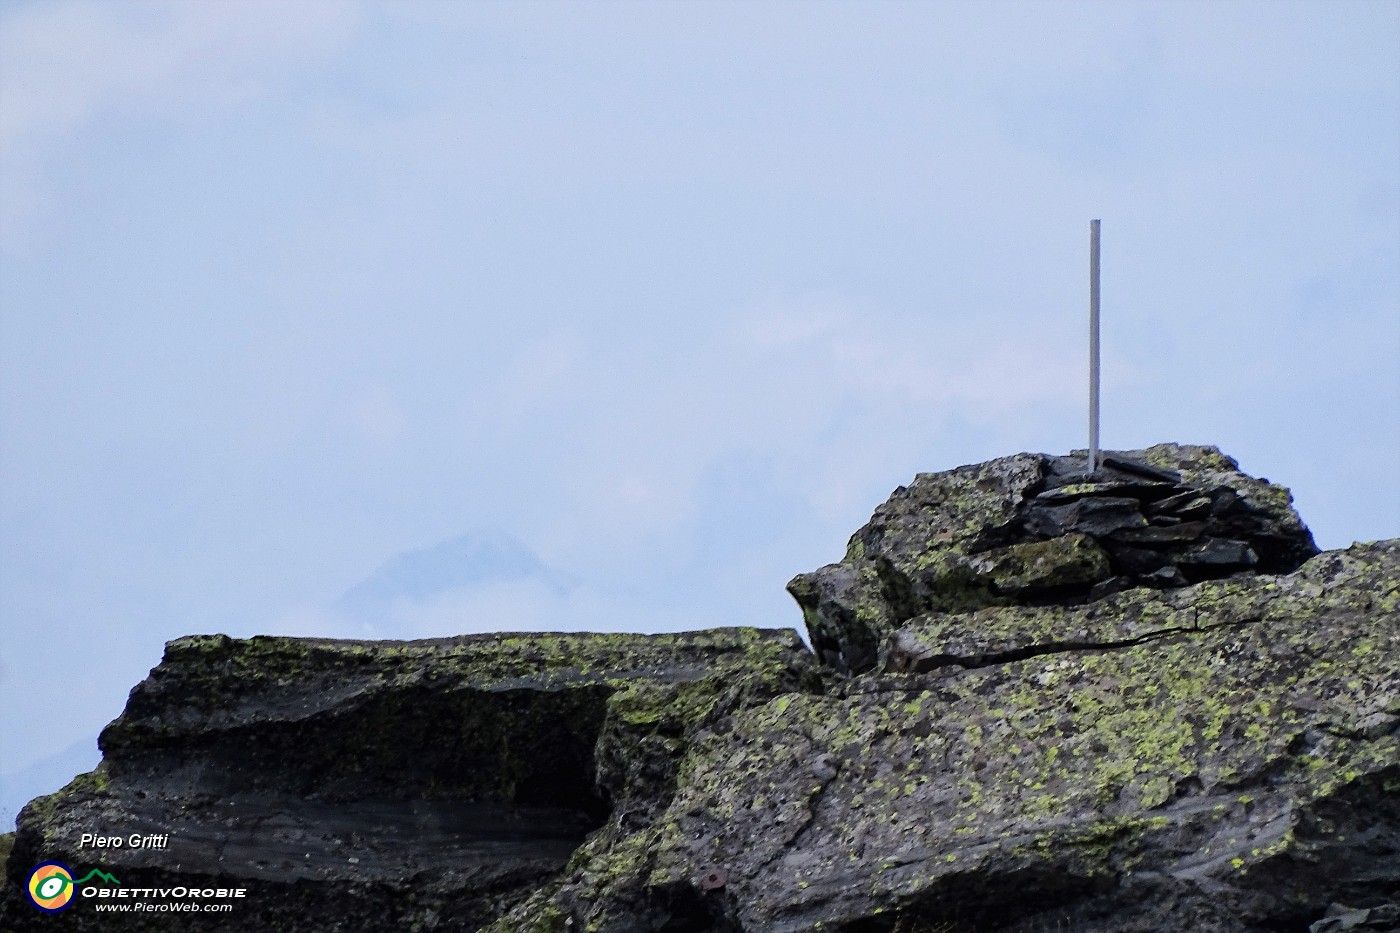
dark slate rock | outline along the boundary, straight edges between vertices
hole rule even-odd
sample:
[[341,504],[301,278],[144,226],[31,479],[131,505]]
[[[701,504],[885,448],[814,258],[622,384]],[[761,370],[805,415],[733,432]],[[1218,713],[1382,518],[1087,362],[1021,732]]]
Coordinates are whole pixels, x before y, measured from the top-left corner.
[[[8,882],[0,893],[0,930],[15,931],[413,933],[1040,933],[1262,933],[1393,929],[1400,871],[1400,540],[1318,554],[1283,488],[1247,476],[1215,448],[1166,445],[1116,453],[1091,477],[1077,458],[1025,454],[915,478],[850,539],[844,560],[791,581],[823,669],[791,633],[740,629],[670,635],[491,635],[404,643],[209,636],[177,639],[102,737],[103,765],[22,811],[18,834],[0,838]],[[127,885],[247,885],[251,897],[232,915],[100,915],[82,904],[56,920],[30,908],[20,888],[34,863],[51,858],[112,871]],[[75,851],[78,834],[169,832],[170,850]]]
[[1164,566],[1146,575],[1147,582],[1155,586],[1168,587],[1178,587],[1188,585],[1189,581],[1178,567],[1170,566]]
[[1341,904],[1333,904],[1329,906],[1325,917],[1309,926],[1309,933],[1344,933],[1344,931],[1388,931],[1392,933],[1400,929],[1400,906],[1392,902],[1369,907],[1352,907]]
[[1095,584],[1087,594],[1086,601],[1092,602],[1114,593],[1120,592],[1139,584],[1140,577],[1130,577],[1122,575],[1114,575]]
[[1136,498],[1109,496],[1078,497],[1052,505],[1057,500],[1038,497],[1027,504],[1022,516],[1024,532],[1035,537],[1045,538],[1058,537],[1071,533],[1087,534],[1096,537],[1102,537],[1121,529],[1144,527],[1147,523],[1141,512],[1141,502]]
[[1029,503],[1023,512],[1023,526],[1027,534],[1035,537],[1047,539],[1061,537],[1075,527],[1075,522],[1079,514],[1076,501],[1055,505],[1046,503],[1041,500],[1036,500]]
[[1144,501],[1150,501],[1175,492],[1179,487],[1173,483],[1150,482],[1088,482],[1068,484],[1044,491],[1035,497],[1035,501],[1050,504],[1061,504],[1092,496],[1132,497]]
[[1200,538],[1207,528],[1207,522],[1179,522],[1164,525],[1152,524],[1147,527],[1132,527],[1114,530],[1108,534],[1115,541],[1140,545],[1161,545],[1195,541]]
[[1212,500],[1200,490],[1191,488],[1152,503],[1147,507],[1148,514],[1168,514],[1183,518],[1195,518],[1209,514]]
[[1106,467],[1158,481],[1162,483],[1175,485],[1182,482],[1182,474],[1175,470],[1153,465],[1140,460],[1121,455],[1109,454],[1104,455],[1103,462]]
[[1147,524],[1141,513],[1141,503],[1135,498],[1102,497],[1083,498],[1071,506],[1065,518],[1067,529],[1098,538],[1126,529],[1142,528]]
[[1105,548],[1110,555],[1113,566],[1118,573],[1134,583],[1151,582],[1169,578],[1169,570],[1176,569],[1169,552],[1159,548],[1140,547],[1110,540],[1105,543]]
[[1170,447],[1176,445],[1161,445],[1144,451],[1101,451],[1099,468],[1092,473],[1087,472],[1087,449],[1074,450],[1067,456],[1046,457],[1051,475],[1046,487],[1054,488],[1065,483],[1093,481],[1098,482],[1139,482],[1144,480],[1171,485],[1180,484],[1184,478],[1181,471],[1165,465],[1162,460],[1152,461],[1152,453],[1160,448]]
[[[792,631],[722,630],[667,635],[505,634],[405,642],[206,636],[171,641],[161,664],[133,690],[124,714],[102,732],[103,763],[56,794],[33,801],[21,812],[0,904],[0,930],[51,930],[53,919],[30,907],[18,890],[29,870],[43,860],[102,867],[127,886],[248,888],[234,915],[178,915],[166,926],[151,914],[97,914],[88,902],[63,912],[61,929],[80,931],[330,931],[475,930],[489,924],[551,880],[596,830],[627,825],[664,804],[687,742],[700,728],[739,707],[819,685],[810,656]],[[167,849],[78,849],[83,833],[169,835]]]
[[[955,612],[1014,603],[1078,603],[1127,586],[1164,587],[1250,570],[1272,574],[1294,570],[1317,551],[1310,534],[1293,509],[1287,490],[1241,473],[1236,462],[1211,447],[1165,444],[1138,451],[1109,451],[1100,470],[1087,476],[1083,457],[1022,454],[935,474],[920,474],[909,487],[900,487],[850,541],[844,560],[794,578],[788,588],[801,607],[817,654],[841,670],[857,672],[877,667],[888,635],[914,616],[931,611]],[[1018,561],[1001,561],[994,556],[1026,543],[1041,543],[1035,554],[1044,580],[1036,581]],[[1084,563],[1084,538],[1090,539],[1107,559]]]
[[1257,556],[1249,544],[1243,541],[1214,538],[1210,538],[1180,554],[1175,563],[1187,575],[1204,572],[1214,576],[1221,570],[1241,570],[1257,566],[1259,562]]

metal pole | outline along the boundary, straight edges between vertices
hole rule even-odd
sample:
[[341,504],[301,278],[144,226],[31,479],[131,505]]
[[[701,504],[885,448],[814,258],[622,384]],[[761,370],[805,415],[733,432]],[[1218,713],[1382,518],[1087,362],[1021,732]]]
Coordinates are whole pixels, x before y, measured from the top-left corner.
[[1090,348],[1089,371],[1089,446],[1088,469],[1090,473],[1096,472],[1100,461],[1099,446],[1099,394],[1100,372],[1100,220],[1094,218],[1090,223]]

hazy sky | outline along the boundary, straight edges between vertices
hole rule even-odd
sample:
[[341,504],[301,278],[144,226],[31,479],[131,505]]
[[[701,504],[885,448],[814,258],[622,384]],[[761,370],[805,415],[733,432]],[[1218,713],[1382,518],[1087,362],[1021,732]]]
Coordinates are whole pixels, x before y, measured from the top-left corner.
[[1219,444],[1249,471],[1286,484],[1324,548],[1400,533],[1400,3],[1139,3],[394,3],[10,2],[0,6],[0,782],[62,753],[91,765],[94,737],[175,636],[197,632],[420,636],[498,629],[675,629],[735,624],[799,626],[783,583],[832,559],[880,501],[915,474],[1029,449],[1059,453],[1083,445],[1087,221],[1104,219],[1104,446],[1125,449],[1169,440]]

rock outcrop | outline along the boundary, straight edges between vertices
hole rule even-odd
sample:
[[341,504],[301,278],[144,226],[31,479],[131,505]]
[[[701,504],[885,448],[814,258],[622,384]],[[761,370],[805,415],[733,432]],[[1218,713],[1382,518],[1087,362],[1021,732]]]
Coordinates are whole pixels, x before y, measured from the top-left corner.
[[[810,655],[793,632],[730,629],[677,635],[495,635],[403,642],[201,636],[173,640],[152,675],[133,690],[125,711],[100,736],[104,762],[54,795],[34,801],[21,812],[0,919],[0,930],[52,929],[52,920],[27,905],[19,887],[35,864],[50,860],[106,870],[126,887],[223,889],[241,883],[250,893],[231,916],[176,915],[163,927],[151,916],[67,910],[64,929],[314,931],[473,930],[488,924],[553,877],[587,838],[612,818],[620,823],[644,817],[671,782],[690,735],[745,706],[819,686]],[[121,839],[163,837],[163,848],[79,848],[83,832]]]
[[1109,452],[1096,472],[1086,473],[1087,457],[1021,454],[939,473],[919,475],[909,487],[900,487],[851,538],[843,561],[794,578],[787,587],[803,610],[814,648],[828,664],[859,673],[875,667],[890,633],[922,613],[966,612],[987,606],[1085,602],[1135,585],[1168,588],[1247,571],[1275,574],[1293,571],[1318,550],[1292,505],[1287,490],[1241,473],[1236,462],[1212,447],[1165,444],[1139,451]]
[[[24,810],[9,860],[0,929],[480,931],[491,933],[1039,933],[1248,933],[1395,929],[1400,893],[1400,540],[1319,554],[1282,488],[1246,476],[1214,448],[1167,446],[1111,455],[1093,477],[1076,476],[1074,459],[1027,454],[915,479],[853,537],[845,560],[792,581],[818,656],[786,632],[737,629],[679,635],[500,635],[412,643],[197,637],[177,640],[102,738],[103,766]],[[98,915],[84,902],[55,919],[33,910],[20,888],[34,864],[51,859],[106,870],[125,885],[246,885],[249,897],[227,915]],[[168,835],[168,849],[77,850],[81,832]]]

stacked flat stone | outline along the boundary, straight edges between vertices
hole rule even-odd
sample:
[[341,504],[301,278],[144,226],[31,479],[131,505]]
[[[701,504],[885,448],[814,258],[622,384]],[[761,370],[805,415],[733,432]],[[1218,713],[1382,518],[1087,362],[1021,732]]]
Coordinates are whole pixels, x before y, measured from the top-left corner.
[[939,473],[920,474],[909,487],[900,487],[851,540],[844,560],[796,577],[787,587],[803,610],[815,649],[830,665],[853,672],[871,669],[883,658],[892,633],[913,618],[929,612],[962,612],[1003,605],[1076,605],[1136,586],[1176,587],[1242,573],[1288,573],[1318,552],[1286,489],[1242,473],[1236,462],[1213,447],[1165,444],[1142,450],[1107,452],[1099,469],[1088,474],[1082,451],[1063,456],[1020,454]]
[[[102,765],[22,810],[0,889],[0,931],[47,933],[54,925],[24,894],[33,867],[48,859],[113,873],[123,887],[247,887],[237,914],[185,913],[169,925],[147,913],[100,913],[90,898],[64,913],[61,928],[86,933],[305,931],[309,933],[703,933],[972,933],[1260,933],[1395,929],[1400,888],[1400,539],[1318,554],[1283,488],[1247,476],[1215,448],[1168,445],[1108,455],[1102,469],[1084,476],[1084,457],[1024,454],[919,477],[893,495],[851,540],[844,560],[794,580],[817,650],[841,671],[816,664],[793,631],[729,629],[659,635],[510,633],[400,642],[206,635],[177,639],[101,738]],[[168,837],[165,850],[83,848],[84,832]]]

